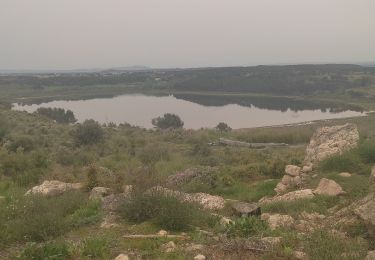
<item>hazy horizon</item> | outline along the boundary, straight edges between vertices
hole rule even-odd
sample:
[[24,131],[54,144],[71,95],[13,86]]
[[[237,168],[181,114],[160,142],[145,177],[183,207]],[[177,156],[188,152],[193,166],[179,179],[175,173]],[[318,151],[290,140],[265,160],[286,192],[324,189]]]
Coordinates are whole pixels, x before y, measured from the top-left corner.
[[298,64],[337,63],[345,63],[360,64],[368,62],[375,63],[375,53],[372,48],[375,44],[375,17],[372,13],[375,8],[375,0],[331,0],[327,1],[287,0],[280,1],[268,0],[193,0],[189,1],[161,0],[152,2],[144,0],[103,1],[97,0],[66,0],[62,1],[40,0],[27,1],[17,0],[3,0],[0,11],[0,70],[64,70],[124,67],[141,65],[153,68],[184,68]]

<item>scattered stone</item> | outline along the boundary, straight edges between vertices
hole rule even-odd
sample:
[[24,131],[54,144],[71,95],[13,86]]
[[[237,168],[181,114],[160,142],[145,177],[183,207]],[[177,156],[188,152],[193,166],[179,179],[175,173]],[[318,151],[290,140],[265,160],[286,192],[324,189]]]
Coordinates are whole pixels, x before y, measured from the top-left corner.
[[90,197],[89,198],[93,200],[102,200],[103,198],[104,197],[109,195],[110,193],[110,189],[105,187],[94,187],[91,191],[90,193]]
[[236,202],[231,203],[231,206],[235,214],[242,217],[256,216],[260,216],[261,214],[261,210],[259,206],[257,204],[253,203],[248,203],[236,201]]
[[35,194],[39,194],[50,197],[57,196],[62,194],[68,191],[74,190],[78,190],[84,187],[81,183],[66,183],[59,181],[54,180],[52,181],[44,181],[41,185],[33,187],[33,188],[27,191],[25,195]]
[[324,195],[331,196],[337,196],[345,193],[340,185],[335,182],[335,181],[324,178],[322,178],[319,183],[317,188],[314,190],[314,194]]
[[312,172],[313,168],[313,166],[314,165],[311,164],[303,166],[302,170],[304,173],[308,173]]
[[374,238],[375,238],[375,194],[371,193],[363,199],[357,202],[355,202],[356,207],[354,208],[354,212],[359,218],[363,220],[367,228],[369,234]]
[[299,166],[291,165],[287,165],[285,168],[285,173],[286,173],[291,176],[296,177],[294,176],[299,176],[301,172],[301,168]]
[[205,260],[206,258],[204,255],[200,254],[199,254],[195,256],[194,259],[195,260]]
[[167,236],[168,234],[168,232],[164,230],[160,230],[157,234],[161,236]]
[[196,244],[192,243],[193,244],[188,244],[185,249],[185,251],[192,252],[196,251],[200,251],[204,249],[204,245],[200,244]]
[[266,221],[269,219],[270,215],[269,213],[264,213],[262,214],[261,215],[261,220]]
[[275,188],[274,190],[277,194],[281,194],[286,192],[288,188],[287,186],[280,182],[279,182]]
[[129,259],[128,255],[122,254],[118,255],[115,259],[116,260],[129,260]]
[[373,251],[369,251],[366,256],[365,260],[375,260],[375,250]]
[[312,178],[314,178],[314,179],[318,177],[318,174],[314,174],[313,176],[312,174]]
[[174,252],[176,248],[176,246],[174,242],[173,241],[169,241],[171,242],[166,243],[161,246],[162,250],[167,253]]
[[262,239],[261,237],[261,242],[264,243],[267,248],[273,248],[278,247],[281,243],[281,239],[283,238],[279,237],[263,237]]
[[358,143],[359,139],[359,133],[355,124],[345,124],[345,125],[341,125],[329,127],[323,127],[316,130],[312,137],[308,146],[306,150],[305,162],[309,163],[310,162],[312,163],[316,162],[321,161],[335,154],[340,154],[345,151],[349,150],[356,147]]
[[310,189],[305,189],[303,190],[299,190],[290,192],[283,195],[279,195],[274,197],[268,198],[270,197],[265,197],[260,200],[259,201],[260,204],[266,204],[276,202],[284,201],[286,202],[293,201],[301,199],[310,199],[314,197],[314,194],[312,190]]
[[276,228],[285,227],[291,227],[294,223],[294,218],[288,215],[275,214],[273,215],[269,215],[268,219],[266,220],[268,223],[271,229],[271,230],[275,230]]
[[347,172],[341,172],[343,173],[339,173],[339,176],[346,178],[353,176],[349,173]]
[[234,221],[229,218],[223,216],[220,218],[220,222],[219,220],[220,225],[225,226],[229,225],[230,223],[234,223],[232,222]]
[[293,255],[296,259],[303,260],[305,260],[309,259],[306,253],[305,253],[301,251],[295,251],[294,250]]
[[292,184],[292,182],[293,178],[289,175],[284,175],[281,181],[282,184],[287,186]]

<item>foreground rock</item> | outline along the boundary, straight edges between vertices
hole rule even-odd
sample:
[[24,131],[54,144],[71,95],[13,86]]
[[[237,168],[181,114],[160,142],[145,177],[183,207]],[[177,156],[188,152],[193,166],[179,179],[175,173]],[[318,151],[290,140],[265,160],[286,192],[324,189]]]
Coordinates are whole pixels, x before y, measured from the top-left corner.
[[337,196],[345,193],[340,185],[335,182],[335,181],[324,178],[322,178],[319,183],[317,188],[314,190],[314,194],[332,196]]
[[371,192],[368,196],[354,204],[354,212],[359,218],[363,220],[367,228],[368,232],[371,237],[375,238],[375,194]]
[[128,256],[124,254],[122,254],[118,255],[115,259],[116,260],[129,260],[129,257]]
[[365,260],[375,260],[375,250],[373,251],[369,251],[366,256]]
[[281,194],[287,191],[288,189],[297,187],[301,185],[302,181],[301,176],[300,178],[301,172],[301,168],[297,166],[293,165],[287,165],[285,168],[285,174],[282,179],[277,185],[275,189],[274,189],[277,194]]
[[295,201],[301,199],[310,199],[314,197],[314,194],[312,190],[310,189],[305,189],[303,190],[299,190],[290,192],[283,195],[279,195],[274,197],[269,198],[269,197],[262,198],[259,202],[261,204],[265,204],[277,202],[290,202]]
[[33,188],[27,191],[25,195],[36,194],[38,194],[51,197],[60,195],[68,191],[74,190],[78,190],[83,188],[83,185],[80,183],[68,183],[52,180],[54,181],[44,181],[41,185],[33,187]]
[[257,204],[253,203],[248,203],[236,201],[231,203],[231,206],[235,214],[242,217],[257,216],[258,216],[261,214],[261,210],[259,206]]
[[282,227],[285,228],[289,228],[293,226],[294,222],[294,218],[288,215],[274,214],[272,215],[267,213],[263,213],[265,214],[262,214],[261,219],[267,222],[271,229],[272,230],[276,230],[274,229]]
[[204,255],[200,254],[199,254],[195,256],[194,259],[195,260],[205,260],[206,258]]
[[359,133],[356,125],[352,124],[344,124],[346,125],[341,125],[329,127],[324,127],[317,129],[312,137],[308,146],[306,150],[305,162],[313,163],[321,161],[335,154],[339,154],[346,151],[356,147],[358,143],[359,139]]

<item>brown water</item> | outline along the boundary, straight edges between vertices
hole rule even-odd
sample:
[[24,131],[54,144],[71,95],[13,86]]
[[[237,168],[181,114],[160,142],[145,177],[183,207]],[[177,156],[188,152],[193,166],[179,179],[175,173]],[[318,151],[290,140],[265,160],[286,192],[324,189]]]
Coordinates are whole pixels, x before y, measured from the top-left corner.
[[[233,129],[296,123],[317,120],[350,117],[364,115],[364,113],[350,110],[333,110],[326,107],[319,108],[308,106],[308,110],[300,107],[288,109],[288,99],[283,104],[283,108],[275,109],[273,104],[259,106],[255,101],[248,101],[248,103],[239,105],[235,103],[237,101],[228,101],[215,106],[214,97],[209,96],[199,97],[211,105],[206,105],[185,100],[181,97],[177,98],[173,96],[148,96],[137,94],[125,95],[109,98],[83,100],[69,101],[54,101],[40,104],[24,105],[14,104],[12,109],[33,112],[40,107],[56,107],[72,110],[79,122],[89,119],[93,119],[103,123],[126,123],[147,128],[152,128],[151,119],[167,113],[173,113],[179,115],[185,124],[184,127],[189,129],[210,128],[214,127],[220,122],[225,122]],[[269,109],[263,107],[273,107]]]

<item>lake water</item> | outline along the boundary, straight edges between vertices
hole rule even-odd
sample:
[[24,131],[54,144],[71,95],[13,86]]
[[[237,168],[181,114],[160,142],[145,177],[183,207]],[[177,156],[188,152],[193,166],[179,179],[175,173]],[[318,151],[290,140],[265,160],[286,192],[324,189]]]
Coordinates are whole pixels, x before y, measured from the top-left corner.
[[54,107],[68,109],[72,110],[79,122],[89,119],[93,119],[103,123],[126,123],[147,128],[152,128],[151,119],[167,113],[173,113],[179,115],[185,124],[184,127],[189,129],[210,128],[214,127],[220,122],[224,122],[234,129],[296,123],[317,120],[350,117],[355,116],[366,115],[357,109],[332,106],[328,104],[320,104],[277,98],[245,97],[231,97],[200,95],[152,96],[137,94],[130,94],[109,98],[101,98],[95,99],[66,101],[62,100],[30,105],[13,104],[13,109],[33,112],[40,107]]

